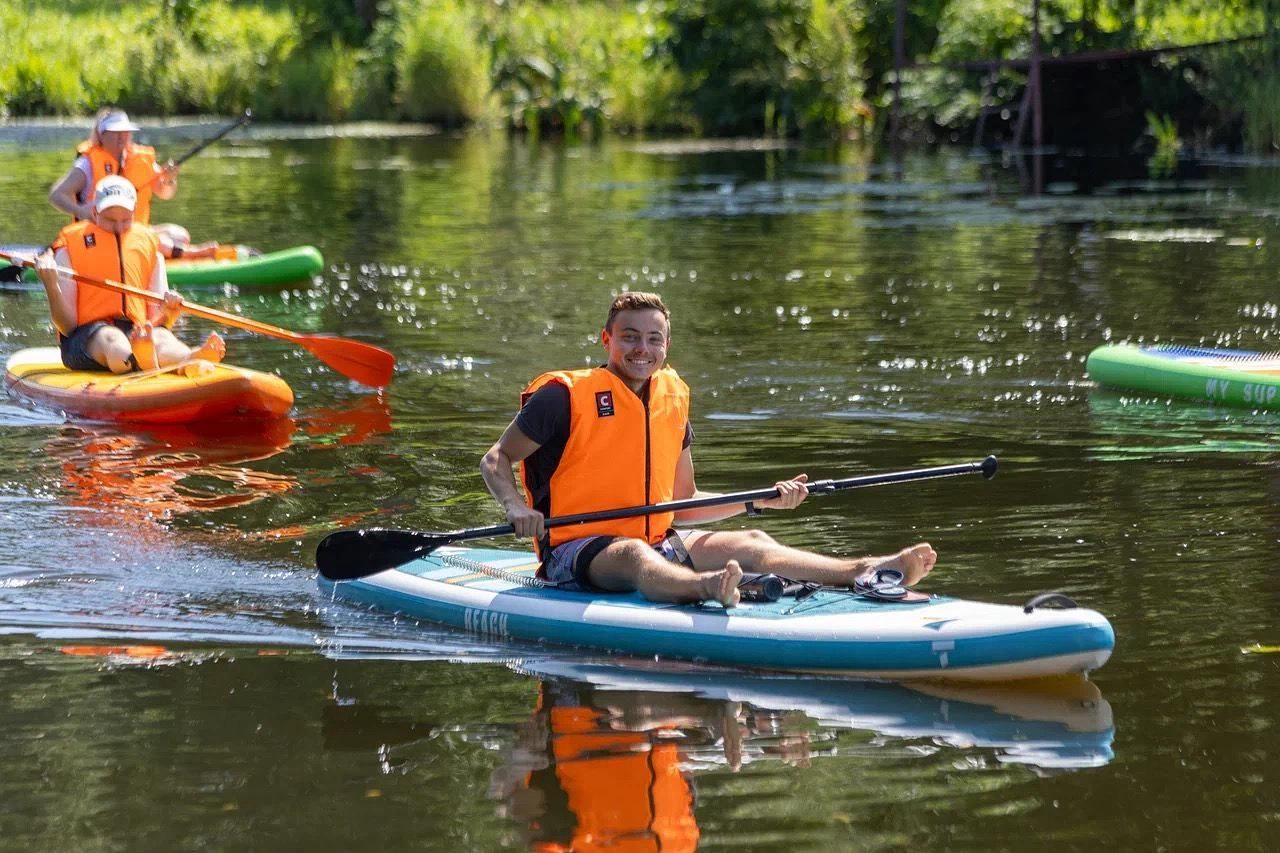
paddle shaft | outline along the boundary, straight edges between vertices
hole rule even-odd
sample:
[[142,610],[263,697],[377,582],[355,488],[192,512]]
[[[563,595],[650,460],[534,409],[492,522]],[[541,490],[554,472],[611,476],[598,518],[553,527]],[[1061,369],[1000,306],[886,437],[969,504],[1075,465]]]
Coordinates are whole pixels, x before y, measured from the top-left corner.
[[[778,497],[779,493],[775,487],[664,502],[660,503],[546,518],[543,525],[548,528],[662,513],[765,500]],[[996,457],[988,456],[984,461],[853,477],[836,480],[829,479],[807,483],[809,494],[825,494],[849,489],[955,476],[981,472],[988,480],[994,475],[997,465]],[[510,523],[488,527],[468,529],[446,533],[430,534],[451,541],[486,538],[514,533],[514,528]]]
[[240,117],[232,124],[224,128],[217,133],[198,144],[184,154],[172,161],[172,166],[179,166],[198,154],[205,149],[228,135],[251,120],[253,111],[246,109]]
[[[395,360],[391,353],[372,345],[335,336],[302,334],[261,322],[181,300],[181,311],[225,325],[292,342],[303,347],[332,368],[345,376],[372,387],[384,387],[392,378]],[[116,281],[85,276],[64,267],[55,267],[58,273],[84,284],[139,298],[152,303],[163,304],[165,300],[162,295],[130,286]],[[35,267],[35,261],[0,251],[0,258],[14,264]]]
[[[294,342],[302,342],[307,336],[278,327],[211,308],[186,302],[182,300],[182,312],[227,325]],[[157,304],[164,304],[164,296],[148,290],[144,290],[116,281],[86,276],[67,268],[58,266],[57,273],[81,283],[102,288]],[[16,265],[35,267],[34,261],[0,251],[0,258]]]

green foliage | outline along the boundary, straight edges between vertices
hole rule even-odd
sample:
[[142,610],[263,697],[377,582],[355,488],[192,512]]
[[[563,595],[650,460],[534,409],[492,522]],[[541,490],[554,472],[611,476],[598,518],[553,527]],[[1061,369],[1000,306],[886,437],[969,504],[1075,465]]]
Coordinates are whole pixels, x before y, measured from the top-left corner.
[[285,60],[280,69],[280,78],[271,103],[271,114],[287,120],[306,121],[342,121],[351,115],[355,97],[356,50],[335,38],[330,45],[306,50],[296,50]]
[[[114,41],[119,33],[119,25],[106,21],[96,21],[83,25],[77,17],[57,8],[34,10],[7,8],[0,12],[0,111],[13,115],[61,114],[66,115],[91,113],[100,101],[113,99],[127,88],[127,71],[117,60],[109,60],[99,46]],[[140,16],[122,10],[121,19],[141,22]],[[68,32],[76,32],[77,38],[67,39]]]
[[356,119],[383,119],[396,115],[395,105],[398,79],[396,64],[400,51],[400,37],[401,27],[397,4],[387,3],[383,7],[364,48],[357,53],[357,62],[354,74],[352,116]]
[[163,2],[158,13],[121,39],[128,46],[124,66],[132,70],[127,88],[117,100],[129,109],[163,114],[201,112],[235,112],[267,102],[283,66],[294,49],[292,19],[257,8],[229,9],[203,3],[172,4]]
[[668,14],[671,30],[666,47],[686,82],[685,95],[704,130],[709,133],[787,133],[791,131],[837,136],[853,126],[862,104],[863,67],[856,38],[857,6],[852,0],[674,0]]
[[854,128],[867,113],[863,104],[862,68],[854,35],[855,24],[850,5],[839,0],[811,0],[807,15],[800,26],[778,32],[775,36],[788,64],[787,86],[794,108],[793,118],[798,131],[810,136],[839,136]]
[[796,22],[798,0],[676,0],[670,14],[672,32],[667,46],[686,82],[686,95],[705,132],[712,134],[773,131],[783,94],[788,59],[776,43],[768,22]]
[[290,0],[288,5],[296,20],[301,42],[308,47],[317,46],[321,52],[331,52],[338,46],[364,46],[376,30],[378,19],[390,11],[390,3],[380,3],[375,0]]
[[579,3],[546,4],[527,1],[493,5],[486,15],[483,34],[491,55],[493,87],[509,125],[533,131],[598,132],[607,124],[631,128],[684,124],[676,99],[680,84],[667,57],[653,55],[652,45],[665,31],[665,24],[652,6],[583,1]]
[[1168,177],[1176,171],[1177,157],[1182,145],[1176,124],[1171,117],[1158,115],[1150,110],[1145,113],[1147,123],[1147,134],[1152,137],[1155,143],[1155,150],[1148,162],[1148,170],[1152,177]]
[[[769,133],[834,139],[868,129],[877,108],[891,101],[895,4],[892,0],[133,0],[27,0],[0,6],[0,115],[87,114],[108,102],[146,113],[235,112],[250,106],[264,119],[327,121],[347,118],[412,119],[462,126],[497,118],[510,128],[572,135],[621,130],[673,129],[711,134]],[[1277,122],[1277,47],[1255,42],[1191,54],[1167,55],[1145,65],[1139,83],[1143,106],[1190,129],[1199,145],[1221,136],[1269,151]],[[1267,26],[1266,0],[1043,0],[1042,45],[1047,54],[1186,43],[1258,33]],[[958,63],[977,59],[1025,57],[1029,51],[1028,0],[912,0],[906,7],[907,62]],[[978,118],[986,72],[928,67],[906,72],[901,90],[908,126],[962,132]],[[1005,68],[993,75],[992,103],[1007,104],[1019,98],[1026,72]]]
[[1030,48],[1027,3],[1023,0],[953,0],[942,11],[937,24],[937,37],[930,59],[935,62],[959,62],[992,57],[1026,56]]
[[402,4],[398,17],[399,28],[398,51],[394,64],[397,82],[396,99],[399,114],[406,118],[441,122],[450,125],[459,125],[476,121],[484,115],[489,87],[487,62],[478,34],[478,22],[463,0],[443,0],[426,5]]
[[1268,71],[1251,82],[1243,99],[1244,117],[1244,138],[1246,148],[1252,152],[1273,155],[1280,152],[1280,70],[1273,64]]

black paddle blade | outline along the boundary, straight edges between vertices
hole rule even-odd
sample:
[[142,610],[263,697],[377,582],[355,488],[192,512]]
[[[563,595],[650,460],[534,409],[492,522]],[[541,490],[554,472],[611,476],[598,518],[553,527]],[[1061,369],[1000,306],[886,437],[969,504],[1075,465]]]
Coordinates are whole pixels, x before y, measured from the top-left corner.
[[340,531],[328,535],[317,545],[316,566],[322,576],[333,581],[354,580],[402,565],[450,541],[448,536],[405,530],[372,528]]

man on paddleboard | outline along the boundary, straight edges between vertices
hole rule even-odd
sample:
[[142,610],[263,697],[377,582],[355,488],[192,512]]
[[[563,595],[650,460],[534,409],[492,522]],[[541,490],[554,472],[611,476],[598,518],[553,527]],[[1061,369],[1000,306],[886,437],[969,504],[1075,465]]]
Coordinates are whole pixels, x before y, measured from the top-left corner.
[[88,139],[78,145],[76,158],[71,167],[50,189],[48,197],[51,203],[77,220],[89,220],[92,215],[96,184],[109,175],[123,176],[133,184],[138,196],[134,221],[151,227],[160,241],[160,250],[166,258],[212,258],[218,255],[218,243],[192,244],[187,228],[171,223],[150,225],[151,197],[167,200],[173,198],[177,191],[177,167],[170,163],[163,165],[157,164],[154,148],[133,143],[132,133],[141,129],[124,111],[108,107],[98,111]]
[[[544,518],[712,495],[697,489],[690,447],[689,388],[665,362],[670,342],[670,312],[657,294],[628,292],[613,301],[600,339],[609,359],[602,367],[544,373],[523,391],[521,410],[481,460],[481,474],[517,535],[533,537],[541,560],[540,577],[573,588],[623,592],[637,590],[649,600],[679,602],[714,600],[729,608],[738,604],[743,571],[776,574],[793,580],[850,586],[886,568],[901,571],[906,585],[914,585],[932,569],[938,556],[926,542],[884,557],[834,558],[781,545],[761,530],[710,531],[693,527],[761,509],[795,509],[808,495],[806,474],[775,484],[780,496],[750,504],[734,504],[546,529]],[[522,495],[512,470],[521,465]]]
[[[196,351],[179,341],[169,329],[181,313],[181,298],[168,288],[164,260],[159,251],[159,240],[148,227],[135,223],[133,215],[138,196],[132,182],[115,174],[96,183],[91,218],[64,227],[50,248],[35,259],[35,267],[49,299],[52,322],[58,331],[62,363],[71,370],[108,370],[116,374],[167,366],[195,359],[217,362],[226,354],[223,339],[213,332]],[[150,309],[143,300],[81,282],[60,271],[60,267],[89,278],[108,279],[164,295],[165,303]]]

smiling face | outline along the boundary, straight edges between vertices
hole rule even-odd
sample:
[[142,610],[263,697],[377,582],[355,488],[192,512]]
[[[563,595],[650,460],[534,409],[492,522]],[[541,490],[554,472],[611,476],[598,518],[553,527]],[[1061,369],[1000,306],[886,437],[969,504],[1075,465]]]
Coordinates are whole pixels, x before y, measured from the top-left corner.
[[638,392],[655,372],[664,365],[670,341],[668,321],[660,310],[643,308],[619,311],[602,334],[602,343],[608,354],[607,368]]

